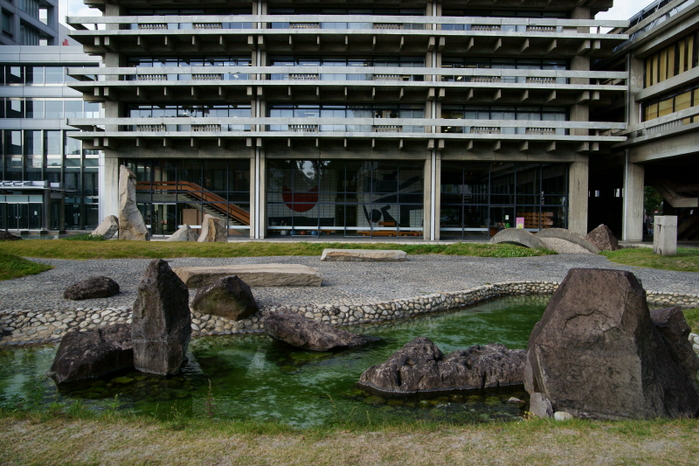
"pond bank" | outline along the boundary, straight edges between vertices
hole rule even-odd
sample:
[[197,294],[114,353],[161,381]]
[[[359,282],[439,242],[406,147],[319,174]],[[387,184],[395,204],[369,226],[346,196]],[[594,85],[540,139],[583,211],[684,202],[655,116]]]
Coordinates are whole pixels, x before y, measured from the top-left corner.
[[[417,314],[465,306],[484,299],[510,294],[552,293],[570,269],[576,267],[621,269],[633,272],[648,291],[648,302],[657,307],[676,305],[684,307],[699,307],[697,288],[699,273],[671,271],[625,266],[608,261],[605,257],[588,254],[563,254],[556,256],[508,259],[434,255],[410,256],[407,262],[397,263],[320,262],[318,257],[205,258],[171,259],[171,267],[265,263],[300,264],[318,268],[323,278],[323,287],[257,287],[252,291],[264,312],[283,307],[334,324],[350,324],[402,318]],[[0,345],[35,343],[58,340],[69,328],[88,329],[117,322],[128,322],[131,317],[131,306],[136,298],[138,285],[149,260],[120,259],[82,261],[60,260],[38,260],[53,265],[54,269],[38,275],[0,282],[2,305],[0,312],[0,330],[5,334],[0,340]],[[107,275],[120,283],[121,292],[114,297],[83,301],[64,300],[62,294],[66,287],[88,276]],[[262,314],[240,322],[194,313],[193,330],[195,335],[261,332]]]

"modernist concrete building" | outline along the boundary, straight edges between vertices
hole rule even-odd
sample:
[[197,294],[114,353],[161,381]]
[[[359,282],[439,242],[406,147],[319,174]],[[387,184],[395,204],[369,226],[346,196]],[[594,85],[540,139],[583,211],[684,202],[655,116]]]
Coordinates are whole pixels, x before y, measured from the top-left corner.
[[137,172],[139,203],[154,234],[171,234],[182,222],[197,225],[205,212],[227,219],[232,234],[261,238],[282,235],[409,236],[433,239],[491,235],[499,229],[522,222],[525,228],[566,227],[583,234],[588,231],[588,180],[590,159],[611,154],[611,146],[626,141],[624,120],[590,117],[596,107],[606,108],[625,97],[628,88],[626,70],[592,70],[592,61],[611,57],[613,49],[629,39],[628,33],[606,34],[603,28],[626,28],[628,21],[594,21],[595,13],[611,8],[613,0],[415,0],[403,1],[257,0],[182,1],[87,0],[86,4],[100,9],[104,16],[67,18],[86,53],[102,58],[100,70],[70,69],[71,87],[83,93],[87,102],[103,104],[106,118],[69,118],[69,124],[82,130],[78,137],[90,149],[104,151],[100,216],[118,213],[118,165],[125,164]]
[[699,233],[699,0],[658,0],[630,19],[630,27],[611,31],[628,35],[629,39],[615,47],[613,58],[598,64],[607,69],[628,70],[630,93],[605,112],[605,116],[628,122],[628,128],[618,134],[628,137],[625,142],[614,144],[612,156],[593,160],[591,183],[591,222],[612,224],[625,240],[639,240],[643,237],[644,213],[644,186],[654,186],[664,198],[663,214],[678,215],[678,239],[698,239]]

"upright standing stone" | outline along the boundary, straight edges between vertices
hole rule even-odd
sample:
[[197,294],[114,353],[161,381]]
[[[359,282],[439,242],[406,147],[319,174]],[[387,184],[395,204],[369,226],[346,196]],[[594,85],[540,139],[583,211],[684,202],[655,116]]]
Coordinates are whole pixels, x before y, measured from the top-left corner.
[[[594,269],[571,269],[553,296],[541,320],[536,324],[529,338],[524,374],[525,387],[531,396],[538,392],[537,398],[542,402],[549,400],[554,411],[566,411],[574,416],[607,419],[695,417],[699,412],[699,395],[695,379],[691,380],[688,374],[693,366],[684,359],[686,355],[671,348],[673,337],[663,337],[652,321],[647,305],[645,292],[633,274],[627,271]],[[657,319],[672,327],[677,314]]]
[[148,266],[138,290],[138,296],[133,307],[132,337],[134,352],[134,367],[143,372],[164,375],[178,373],[187,351],[191,335],[191,318],[188,304],[189,296],[188,289],[170,268],[167,262],[161,259],[154,259]]
[[202,230],[197,242],[228,242],[228,235],[225,222],[222,219],[206,214],[202,222]]
[[113,215],[110,215],[103,220],[100,224],[91,234],[95,236],[102,235],[106,240],[110,239],[118,232],[119,226],[119,222],[117,217]]
[[150,235],[146,227],[143,217],[137,207],[136,198],[136,174],[124,165],[120,166],[119,185],[119,240],[129,240],[146,241],[150,240]]
[[653,250],[655,254],[670,256],[676,255],[677,245],[677,216],[655,216],[655,220],[653,240]]

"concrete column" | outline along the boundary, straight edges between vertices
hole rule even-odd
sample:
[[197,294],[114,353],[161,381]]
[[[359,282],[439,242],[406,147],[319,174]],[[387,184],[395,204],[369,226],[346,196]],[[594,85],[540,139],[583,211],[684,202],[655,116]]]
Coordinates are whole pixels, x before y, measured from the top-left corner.
[[643,237],[644,203],[644,167],[638,164],[630,163],[627,155],[624,168],[623,181],[623,200],[622,223],[622,239],[626,241],[641,241]]
[[589,191],[589,183],[588,179],[589,171],[589,163],[586,158],[585,160],[572,163],[569,169],[569,184],[568,229],[583,236],[587,234],[588,199]]
[[251,218],[250,231],[250,237],[253,239],[263,239],[266,235],[266,160],[263,148],[255,148],[255,157],[251,158],[250,167],[251,172],[250,181],[250,214]]
[[636,95],[643,90],[645,72],[644,71],[644,61],[641,59],[635,59],[630,53],[627,57],[628,79],[629,90],[627,94],[627,103],[626,107],[627,115],[627,121],[630,127],[639,124],[642,120],[639,106],[636,101]]
[[425,160],[424,169],[423,198],[423,239],[430,240],[433,238],[432,233],[432,225],[434,224],[433,211],[432,209],[434,193],[433,173],[434,155],[434,150],[433,154]]
[[100,221],[110,215],[114,215],[118,217],[119,205],[119,184],[118,180],[119,172],[119,167],[118,158],[106,158],[103,153],[99,160],[99,173],[98,177],[99,191],[99,205],[98,209]]

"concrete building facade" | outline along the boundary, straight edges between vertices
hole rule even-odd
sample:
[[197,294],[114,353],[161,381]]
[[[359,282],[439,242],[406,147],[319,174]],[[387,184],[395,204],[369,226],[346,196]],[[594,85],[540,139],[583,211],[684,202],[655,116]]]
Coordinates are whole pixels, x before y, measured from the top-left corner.
[[169,234],[182,224],[198,225],[205,212],[227,219],[231,234],[259,238],[289,235],[332,235],[350,237],[412,236],[430,240],[493,235],[498,229],[520,225],[530,230],[560,226],[584,234],[588,231],[588,182],[591,158],[609,156],[613,144],[625,142],[626,122],[592,117],[596,108],[607,108],[625,97],[628,87],[626,70],[592,70],[592,62],[611,57],[614,49],[629,39],[628,33],[606,34],[601,28],[625,28],[629,22],[593,20],[596,13],[611,8],[612,0],[542,2],[537,0],[358,1],[352,4],[330,1],[177,1],[89,0],[88,5],[101,9],[104,16],[67,18],[86,53],[102,58],[100,70],[69,69],[70,87],[82,93],[87,102],[103,104],[105,118],[68,118],[86,148],[103,151],[100,217],[116,213],[118,165],[129,165],[138,175],[138,201],[153,234]]
[[644,210],[644,187],[653,186],[664,199],[663,214],[678,216],[678,239],[699,239],[699,0],[658,0],[631,18],[629,27],[616,29],[611,32],[625,34],[630,38],[614,48],[613,58],[598,64],[606,69],[626,70],[628,74],[629,92],[626,99],[618,101],[604,113],[628,123],[628,127],[617,134],[627,137],[624,142],[614,144],[612,154],[603,160],[593,163],[593,192],[602,193],[601,199],[591,199],[591,203],[600,202],[597,209],[591,209],[591,218],[603,223],[615,220],[599,216],[603,206],[607,206],[607,213],[618,219],[617,229],[623,239],[633,241],[642,239],[652,221]]

